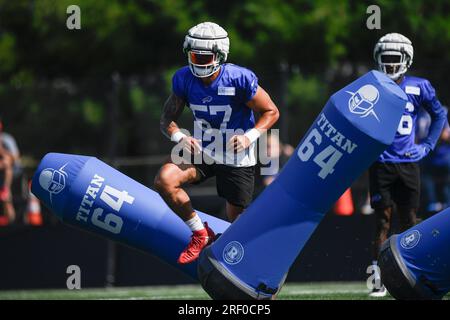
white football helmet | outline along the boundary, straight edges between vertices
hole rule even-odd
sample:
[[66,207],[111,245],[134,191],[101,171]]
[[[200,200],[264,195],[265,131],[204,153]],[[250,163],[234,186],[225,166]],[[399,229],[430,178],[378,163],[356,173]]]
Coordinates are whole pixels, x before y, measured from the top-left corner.
[[210,22],[203,22],[189,29],[188,33],[185,37],[183,48],[184,51],[187,55],[190,69],[194,76],[202,78],[204,77],[208,77],[215,73],[227,59],[230,43],[227,32],[220,25]]
[[413,62],[413,58],[414,52],[412,42],[406,37],[398,33],[389,33],[380,38],[375,46],[373,55],[380,71],[383,72],[393,80],[397,80],[404,75]]

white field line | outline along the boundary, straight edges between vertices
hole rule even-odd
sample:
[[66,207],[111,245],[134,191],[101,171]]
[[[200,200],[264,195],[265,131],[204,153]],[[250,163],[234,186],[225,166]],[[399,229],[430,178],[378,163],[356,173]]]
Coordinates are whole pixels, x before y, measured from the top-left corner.
[[363,293],[367,293],[370,291],[367,289],[294,289],[292,290],[287,290],[285,291],[281,290],[280,295],[294,295],[292,294],[299,295],[315,295],[334,294],[349,294],[353,293],[356,294]]

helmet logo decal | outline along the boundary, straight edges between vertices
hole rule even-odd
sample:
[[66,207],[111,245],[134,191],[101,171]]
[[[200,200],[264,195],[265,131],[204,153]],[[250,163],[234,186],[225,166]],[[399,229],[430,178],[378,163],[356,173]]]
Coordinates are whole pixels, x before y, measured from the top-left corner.
[[379,123],[380,121],[377,115],[374,110],[375,105],[379,99],[379,92],[375,86],[371,85],[364,85],[355,92],[345,91],[351,95],[348,102],[348,108],[351,113],[360,115],[361,119],[367,117],[371,114]]
[[65,163],[60,169],[56,170],[52,168],[47,168],[41,171],[39,178],[39,183],[41,187],[45,190],[49,192],[50,196],[50,202],[52,202],[52,195],[58,194],[65,188],[65,184],[68,174],[64,170],[68,163]]

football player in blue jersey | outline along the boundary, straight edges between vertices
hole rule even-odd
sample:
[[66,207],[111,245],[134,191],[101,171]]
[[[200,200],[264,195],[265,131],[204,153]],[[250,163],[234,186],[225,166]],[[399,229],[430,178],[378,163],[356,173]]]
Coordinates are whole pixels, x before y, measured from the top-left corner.
[[[188,150],[193,155],[202,154],[201,162],[187,163],[180,163],[173,161],[173,157],[162,166],[154,181],[154,187],[172,210],[183,220],[193,233],[189,244],[179,257],[178,263],[185,264],[197,259],[202,249],[215,239],[214,232],[200,218],[193,209],[189,197],[182,187],[185,183],[198,184],[215,175],[218,195],[226,199],[226,210],[229,221],[233,221],[251,203],[254,187],[254,180],[256,159],[254,150],[255,142],[263,132],[271,128],[278,119],[279,115],[278,109],[267,93],[258,83],[258,79],[252,71],[236,65],[226,63],[230,44],[227,32],[217,24],[206,21],[191,28],[185,38],[183,47],[188,59],[188,66],[179,69],[174,75],[172,81],[172,92],[165,104],[160,123],[162,132],[184,150]],[[176,122],[186,105],[191,110],[194,118],[194,136],[189,136],[182,132]],[[259,120],[255,121],[254,111],[260,114]],[[217,148],[209,148],[213,144]]]
[[[414,52],[411,41],[406,37],[398,33],[389,33],[379,39],[375,46],[373,55],[379,70],[383,72],[398,84],[405,92],[409,101],[406,105],[393,143],[381,154],[379,158],[369,169],[371,204],[375,211],[377,221],[374,256],[374,270],[378,270],[376,264],[381,244],[386,240],[391,227],[394,204],[397,210],[400,233],[416,224],[416,213],[419,206],[420,196],[420,175],[418,162],[425,157],[433,150],[439,137],[447,118],[446,112],[437,98],[435,90],[429,81],[423,78],[408,76],[404,75],[412,64]],[[428,135],[422,142],[416,144],[415,133],[416,121],[418,113],[422,107],[430,114],[432,120]],[[374,297],[386,296],[386,289],[383,285],[374,287],[370,295]]]

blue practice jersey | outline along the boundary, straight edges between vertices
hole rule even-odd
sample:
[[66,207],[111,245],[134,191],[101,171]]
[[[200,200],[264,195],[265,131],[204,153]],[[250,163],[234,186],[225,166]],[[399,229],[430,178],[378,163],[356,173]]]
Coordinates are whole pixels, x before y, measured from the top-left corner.
[[[439,139],[434,150],[425,160],[424,164],[430,166],[441,166],[450,167],[450,142],[441,140]],[[429,129],[431,122],[431,118],[428,113],[423,111],[424,112],[419,112],[417,123],[416,138],[420,141],[424,140],[428,135]],[[447,120],[444,125],[444,130],[450,130],[450,126]],[[446,111],[447,109],[445,106],[444,108]]]
[[413,146],[416,141],[415,133],[419,110],[423,108],[428,112],[431,118],[431,125],[427,137],[421,142],[426,144],[433,149],[436,143],[446,119],[446,112],[439,101],[436,96],[435,90],[428,80],[416,77],[405,76],[403,80],[399,85],[407,95],[409,101],[406,106],[402,117],[393,143],[379,156],[379,161],[392,163],[411,162],[415,161],[405,155]]
[[[233,160],[232,163],[225,163],[223,155],[227,140],[234,134],[242,134],[255,126],[255,118],[253,112],[246,104],[256,93],[258,86],[258,79],[253,72],[245,68],[231,64],[223,64],[220,69],[218,77],[208,86],[204,85],[201,79],[192,74],[188,66],[179,69],[173,77],[172,82],[173,93],[186,101],[194,116],[194,137],[202,141],[202,150],[218,162],[236,166],[251,166],[256,164],[254,153],[254,144],[245,151],[245,155]],[[215,141],[215,137],[208,137],[208,129],[216,129],[222,133],[222,150],[209,151],[208,147]]]

